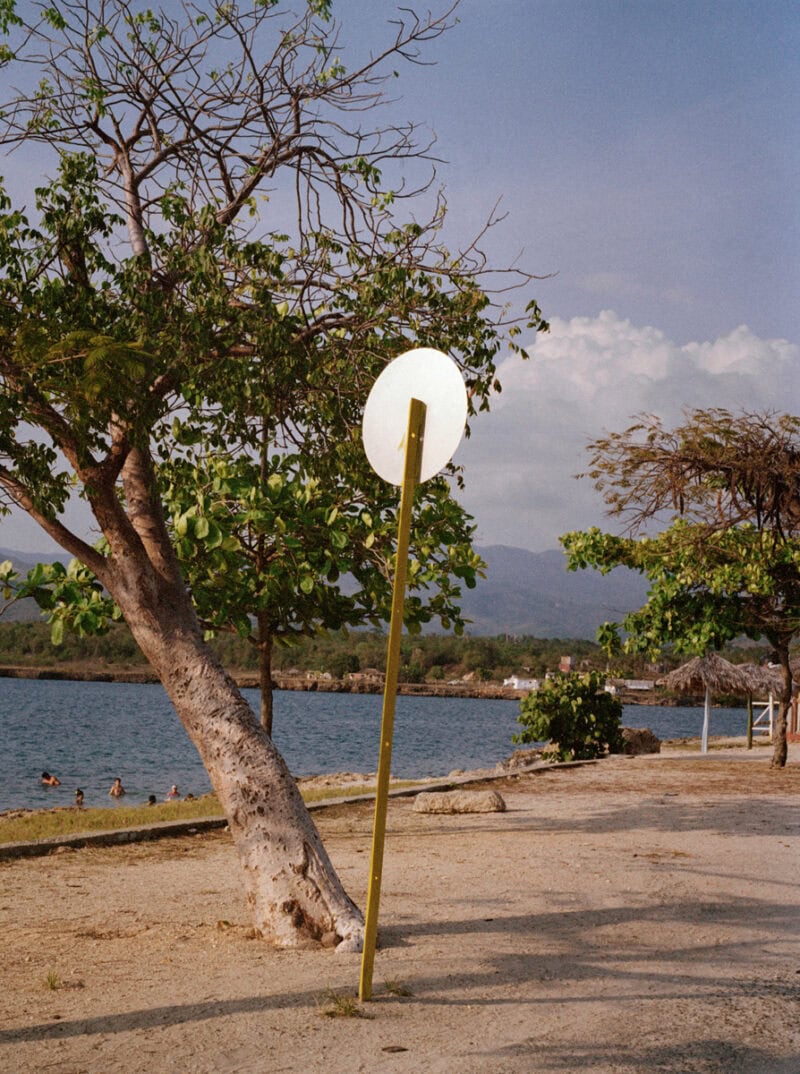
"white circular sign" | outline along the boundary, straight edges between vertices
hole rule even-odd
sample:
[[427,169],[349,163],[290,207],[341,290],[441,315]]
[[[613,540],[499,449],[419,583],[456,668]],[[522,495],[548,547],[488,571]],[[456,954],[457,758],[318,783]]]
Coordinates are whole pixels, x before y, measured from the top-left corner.
[[398,486],[403,483],[406,439],[410,399],[415,398],[425,403],[427,408],[419,482],[427,480],[439,472],[452,457],[462,437],[467,415],[467,393],[461,373],[453,360],[438,350],[422,347],[403,353],[387,365],[374,383],[365,407],[362,426],[365,451],[371,465],[378,475],[388,482]]

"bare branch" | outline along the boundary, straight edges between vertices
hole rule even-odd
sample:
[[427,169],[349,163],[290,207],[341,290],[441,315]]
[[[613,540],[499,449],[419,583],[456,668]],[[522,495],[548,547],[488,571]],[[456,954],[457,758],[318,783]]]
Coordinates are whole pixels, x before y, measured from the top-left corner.
[[[165,189],[201,178],[208,204],[218,203],[219,221],[232,224],[254,192],[282,166],[291,166],[303,187],[301,232],[318,229],[328,192],[338,201],[344,214],[343,234],[355,237],[357,221],[369,231],[378,172],[386,161],[430,158],[431,141],[416,145],[416,127],[409,125],[350,129],[338,121],[337,114],[371,110],[385,102],[386,66],[392,58],[420,64],[419,47],[439,37],[452,23],[453,6],[424,20],[405,10],[391,45],[346,72],[334,60],[339,35],[335,23],[321,30],[310,11],[285,26],[267,4],[247,14],[220,7],[216,21],[188,2],[181,5],[189,19],[183,24],[161,13],[152,22],[139,17],[127,2],[69,0],[62,6],[68,23],[60,37],[45,20],[26,25],[17,63],[48,67],[48,81],[35,94],[20,92],[5,108],[2,142],[9,147],[31,139],[74,149],[79,144],[105,158],[107,177],[118,176],[119,204],[125,210],[133,253],[147,254],[145,231]],[[425,186],[404,190],[401,179],[394,197],[411,196]],[[348,173],[353,161],[364,163]]]
[[665,430],[660,419],[651,415],[640,416],[637,423],[623,432],[610,434],[589,444],[590,466],[587,473],[604,496],[610,515],[626,518],[632,533],[665,511],[716,527],[753,523],[758,527],[768,527],[783,536],[800,531],[800,419],[772,412],[732,414],[723,408],[689,412],[685,423],[672,430]]

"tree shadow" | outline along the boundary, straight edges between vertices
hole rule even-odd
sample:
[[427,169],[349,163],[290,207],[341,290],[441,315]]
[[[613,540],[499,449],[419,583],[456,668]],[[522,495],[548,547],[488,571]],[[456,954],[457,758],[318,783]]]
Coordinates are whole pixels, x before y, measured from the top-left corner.
[[604,1045],[593,1043],[582,1045],[552,1045],[533,1038],[522,1044],[484,1054],[489,1069],[500,1060],[524,1060],[528,1057],[535,1062],[535,1070],[542,1072],[573,1072],[579,1070],[590,1074],[611,1069],[620,1073],[639,1074],[644,1071],[657,1071],[661,1074],[726,1074],[734,1071],[738,1074],[797,1074],[800,1064],[798,1055],[781,1057],[753,1045],[710,1037],[711,1038],[650,1045]]
[[[743,898],[701,902],[678,902],[647,908],[625,905],[597,909],[490,917],[472,916],[453,921],[420,921],[387,927],[381,931],[382,949],[414,943],[420,939],[484,935],[488,952],[497,951],[491,939],[513,940],[514,951],[491,954],[477,970],[456,975],[436,974],[414,977],[414,1003],[434,1007],[527,1005],[533,1008],[573,1007],[592,1003],[630,1003],[632,995],[649,996],[648,1002],[737,999],[748,1004],[755,996],[773,1004],[800,1000],[800,975],[793,979],[721,976],[715,968],[747,967],[750,950],[761,951],[770,938],[732,940],[720,946],[717,938],[705,945],[688,942],[682,948],[627,943],[625,925],[651,923],[656,937],[659,923],[677,918],[686,923],[740,924],[746,915],[757,913],[790,959],[792,931],[797,928],[796,907]],[[291,993],[168,1005],[0,1030],[0,1045],[154,1029],[245,1014],[258,1014],[316,1005],[320,993],[308,990]],[[688,1069],[716,1074],[727,1067],[679,1066],[682,1048],[690,1045],[675,1045],[674,1049],[651,1050],[654,1069],[682,1074]],[[591,1065],[576,1064],[575,1050],[553,1047],[548,1052],[532,1042],[530,1047],[551,1064],[542,1070],[592,1069]],[[623,1070],[649,1069],[647,1050],[612,1051],[608,1045],[606,1056]],[[517,989],[497,989],[503,980],[542,982],[544,986],[526,997]],[[743,1066],[729,1068],[761,1074],[797,1074],[797,1068]],[[582,989],[554,996],[552,988],[560,983],[584,982]],[[620,928],[619,940],[610,944],[607,935],[594,941],[592,931]],[[725,1042],[706,1041],[709,1057]],[[546,938],[546,950],[530,950],[535,941]],[[597,1064],[603,1053],[586,1045]],[[707,973],[694,972],[700,963],[708,966]],[[591,982],[603,982],[602,992]],[[755,1050],[747,1059],[756,1062]],[[497,1055],[525,1054],[509,1051]]]
[[[630,1001],[632,985],[638,994],[677,999],[767,996],[800,1000],[800,975],[771,979],[760,977],[751,957],[773,944],[782,951],[782,962],[800,959],[796,906],[743,897],[699,902],[676,901],[652,907],[625,905],[589,910],[584,908],[546,913],[414,922],[381,930],[382,949],[414,945],[420,939],[484,935],[491,938],[485,947],[513,946],[513,952],[490,955],[486,969],[443,979],[439,977],[414,978],[417,1001],[449,1005],[561,1004],[592,1003],[598,1000],[597,991],[587,986],[582,996],[553,997],[551,989],[543,990],[541,997],[521,1000],[519,994],[494,995],[501,980],[556,982],[603,981],[602,1002]],[[685,929],[713,926],[713,937],[700,944],[689,939],[681,947],[631,941],[628,926],[647,930],[656,939],[662,925],[678,921]],[[764,927],[756,936],[737,939],[734,930],[754,914]],[[441,988],[451,989],[455,980],[466,992],[463,998],[441,998]],[[720,944],[719,927],[731,928],[731,938]],[[617,995],[609,995],[607,985],[616,980],[621,985]],[[486,998],[479,996],[482,989],[488,990]],[[538,940],[542,949],[531,949]]]
[[[514,941],[527,934],[550,938],[571,939],[583,946],[591,942],[589,930],[634,924],[653,923],[655,932],[661,923],[678,921],[684,926],[709,924],[737,926],[749,920],[759,920],[783,944],[791,943],[791,937],[798,927],[797,906],[743,896],[730,896],[725,898],[692,901],[684,899],[643,906],[631,903],[621,903],[617,906],[594,908],[581,907],[535,913],[453,918],[438,920],[417,920],[381,928],[382,947],[390,946],[390,941],[434,936],[443,937],[464,934],[505,934]],[[766,939],[761,935],[751,943],[762,946]],[[482,907],[487,905],[484,899],[472,900]],[[691,950],[703,950],[693,946]]]
[[317,1004],[319,993],[310,991],[283,995],[264,995],[189,1004],[174,1004],[110,1014],[100,1014],[93,1017],[42,1023],[16,1028],[0,1029],[0,1045],[7,1044],[53,1040],[97,1034],[113,1034],[139,1030],[148,1030],[242,1014],[260,1013]]
[[766,834],[779,835],[800,833],[800,824],[788,808],[784,814],[779,811],[774,800],[750,799],[744,804],[738,801],[696,799],[681,801],[678,795],[638,800],[629,804],[604,809],[600,808],[587,815],[565,819],[557,814],[537,817],[534,828],[549,832],[574,832],[580,834],[612,834],[618,832],[652,831],[683,832],[709,831],[719,835],[762,837]]
[[751,798],[746,801],[716,799],[710,791],[708,799],[692,797],[682,801],[679,794],[639,797],[629,803],[603,805],[603,798],[591,811],[579,816],[564,816],[544,795],[537,803],[537,809],[512,810],[496,816],[503,818],[477,826],[463,819],[437,813],[436,821],[423,826],[401,829],[391,834],[413,836],[494,834],[501,835],[513,832],[566,833],[593,835],[654,831],[675,833],[705,831],[720,835],[763,837],[766,833],[777,836],[800,834],[800,821],[790,805],[791,799],[786,795],[787,809],[781,813],[774,799]]

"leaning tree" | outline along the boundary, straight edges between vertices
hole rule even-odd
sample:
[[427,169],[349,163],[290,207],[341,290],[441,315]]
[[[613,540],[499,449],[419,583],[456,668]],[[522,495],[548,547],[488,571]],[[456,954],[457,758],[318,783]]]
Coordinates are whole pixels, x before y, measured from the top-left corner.
[[[265,935],[284,946],[318,940],[358,947],[363,919],[335,874],[285,763],[232,681],[209,651],[175,548],[183,537],[212,547],[220,533],[201,512],[170,519],[158,468],[176,465],[198,446],[220,457],[259,456],[266,424],[277,456],[299,453],[344,474],[358,454],[358,420],[367,390],[386,361],[418,340],[451,353],[465,372],[473,412],[486,408],[495,380],[495,359],[510,332],[493,295],[526,278],[512,275],[493,288],[477,245],[452,254],[440,242],[444,205],[430,182],[412,183],[431,152],[414,127],[381,118],[385,79],[449,27],[452,14],[401,17],[385,50],[345,66],[327,0],[307,0],[296,17],[275,2],[209,4],[186,1],[159,12],[122,0],[62,0],[42,5],[1,0],[5,83],[18,86],[2,105],[0,139],[22,164],[32,143],[53,162],[38,188],[17,205],[4,192],[0,201],[0,483],[3,511],[22,509],[83,566],[58,583],[50,604],[75,598],[84,624],[101,619],[104,593],[112,598],[157,674],[208,770],[238,849],[255,922]],[[63,508],[76,491],[87,502],[101,538],[93,545],[67,526]],[[403,198],[414,198],[416,219],[402,222]],[[529,326],[544,327],[537,306],[529,304]],[[97,581],[86,598],[85,571]]]
[[[782,684],[771,766],[784,767],[787,757],[787,719],[793,688],[789,646],[800,631],[800,418],[786,414],[695,410],[676,429],[666,430],[659,419],[650,415],[624,431],[590,443],[591,465],[588,472],[605,498],[611,515],[627,520],[627,535],[606,534],[595,528],[561,537],[572,570],[591,566],[606,572],[621,564],[646,575],[651,584],[646,604],[618,624],[604,624],[597,638],[611,651],[620,644],[620,627],[626,636],[621,643],[627,652],[657,653],[666,644],[683,653],[705,654],[740,636],[768,639],[781,666]],[[670,519],[667,528],[653,534],[654,524]]]

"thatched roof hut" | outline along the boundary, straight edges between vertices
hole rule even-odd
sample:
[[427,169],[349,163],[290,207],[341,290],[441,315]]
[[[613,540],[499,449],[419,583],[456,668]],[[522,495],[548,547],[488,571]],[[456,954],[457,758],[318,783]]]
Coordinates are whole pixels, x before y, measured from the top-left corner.
[[710,701],[711,693],[733,693],[745,695],[751,692],[748,676],[736,666],[712,651],[702,657],[696,657],[664,676],[658,683],[670,689],[685,693],[705,693],[704,716],[701,740],[701,751],[705,754],[708,750],[708,737],[710,718]]

